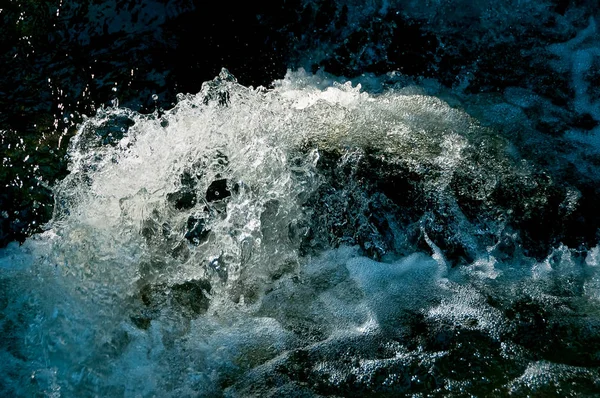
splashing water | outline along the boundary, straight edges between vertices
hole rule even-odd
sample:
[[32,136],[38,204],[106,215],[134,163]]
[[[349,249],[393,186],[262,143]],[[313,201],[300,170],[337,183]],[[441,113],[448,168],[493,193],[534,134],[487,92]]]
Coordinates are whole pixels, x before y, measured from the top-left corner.
[[[541,260],[528,255],[523,227],[536,208],[544,208],[554,183],[537,181],[537,167],[520,158],[509,141],[461,111],[415,87],[393,88],[372,96],[355,86],[330,82],[323,77],[292,71],[271,90],[243,87],[225,69],[215,80],[205,83],[198,95],[180,95],[175,109],[145,116],[123,108],[103,109],[83,123],[70,145],[70,175],[55,187],[56,209],[46,232],[0,252],[2,327],[6,342],[0,354],[4,365],[0,390],[4,395],[87,396],[261,396],[287,394],[352,396],[414,394],[541,394],[577,381],[580,394],[598,389],[600,266],[597,247],[585,254],[559,245]],[[560,342],[566,334],[588,342],[588,349]],[[565,189],[564,198],[577,196]]]

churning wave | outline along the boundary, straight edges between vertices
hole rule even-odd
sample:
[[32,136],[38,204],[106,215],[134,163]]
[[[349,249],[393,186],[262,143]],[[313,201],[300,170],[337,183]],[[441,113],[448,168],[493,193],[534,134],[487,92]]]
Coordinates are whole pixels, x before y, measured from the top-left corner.
[[[4,348],[0,353],[4,369],[0,390],[4,396],[333,396],[469,395],[490,396],[575,393],[592,395],[599,390],[600,340],[600,251],[566,241],[575,235],[581,244],[592,242],[581,219],[582,188],[539,159],[552,155],[559,166],[576,159],[585,173],[598,166],[585,161],[590,149],[568,140],[517,134],[513,126],[531,123],[523,110],[537,100],[529,94],[510,90],[509,95],[471,100],[425,79],[415,83],[399,75],[364,76],[359,83],[302,71],[290,72],[271,89],[244,87],[224,69],[216,79],[205,83],[198,95],[180,95],[174,109],[146,116],[124,108],[105,108],[83,122],[69,146],[70,174],[55,187],[56,209],[46,231],[0,252]],[[543,154],[528,153],[533,148],[543,149]]]

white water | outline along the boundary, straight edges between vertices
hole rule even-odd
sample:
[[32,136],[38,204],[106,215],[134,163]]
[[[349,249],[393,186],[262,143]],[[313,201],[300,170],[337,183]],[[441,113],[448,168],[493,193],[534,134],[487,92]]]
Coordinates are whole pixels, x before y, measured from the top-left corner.
[[[271,91],[242,87],[224,71],[219,79],[206,84],[198,95],[181,96],[177,106],[160,117],[140,115],[125,109],[105,109],[86,121],[70,144],[71,174],[56,187],[57,209],[47,232],[29,239],[21,248],[13,244],[0,253],[3,317],[1,323],[11,342],[2,353],[4,392],[26,396],[242,396],[285,393],[291,382],[281,376],[278,366],[293,366],[293,354],[302,348],[322,360],[298,365],[336,386],[347,384],[349,375],[375,391],[382,386],[402,385],[391,374],[379,385],[374,375],[391,363],[421,363],[424,370],[449,354],[445,349],[423,351],[423,347],[411,343],[411,316],[440,328],[473,330],[501,343],[500,355],[519,365],[515,377],[507,377],[505,388],[518,392],[548,384],[538,374],[560,381],[575,373],[592,380],[595,371],[531,359],[526,347],[504,338],[514,327],[501,310],[487,302],[490,295],[509,301],[525,295],[538,304],[560,303],[551,293],[556,283],[583,287],[575,300],[595,317],[599,315],[600,279],[597,247],[581,259],[562,245],[546,261],[538,262],[515,251],[513,258],[496,259],[496,247],[505,233],[501,221],[486,226],[498,240],[488,247],[477,242],[480,231],[459,216],[450,184],[455,173],[472,176],[472,195],[485,200],[504,175],[518,175],[523,181],[531,178],[531,166],[517,156],[510,144],[460,110],[416,87],[390,89],[376,96],[362,92],[359,86],[335,83],[301,72],[291,73]],[[340,168],[362,157],[366,148],[374,152],[387,164],[405,168],[423,178],[424,194],[456,213],[459,240],[477,255],[474,262],[454,269],[422,227],[428,248],[417,247],[400,224],[392,225],[395,246],[375,262],[358,247],[345,244],[305,251],[302,244],[311,244],[307,225],[334,215],[316,213],[309,199],[328,181],[317,165],[323,154],[337,153]],[[347,354],[350,368],[342,368],[330,354],[352,342],[358,352]],[[439,393],[468,388],[460,378],[442,380],[431,390]],[[360,196],[361,179],[339,192],[338,203],[348,201],[349,192]],[[226,180],[227,189],[218,189],[223,198],[207,198],[212,182]],[[110,145],[102,142],[106,126],[121,125],[128,119],[132,127],[111,130]],[[203,219],[204,230],[187,240],[191,220]],[[191,192],[191,202],[178,206],[176,192]],[[374,343],[386,352],[376,357],[367,355]],[[272,387],[264,380],[278,374],[282,381]]]

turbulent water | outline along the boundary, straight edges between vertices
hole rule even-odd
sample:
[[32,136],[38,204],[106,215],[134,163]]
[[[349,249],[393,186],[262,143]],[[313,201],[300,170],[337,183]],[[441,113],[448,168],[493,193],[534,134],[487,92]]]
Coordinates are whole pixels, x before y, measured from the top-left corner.
[[600,33],[597,4],[590,0],[415,1],[287,0],[248,8],[228,6],[210,14],[199,0],[141,1],[135,0],[11,0],[0,6],[0,197],[0,396],[5,397],[472,397],[600,397]]
[[[271,89],[244,87],[225,70],[195,95],[180,95],[174,109],[146,116],[124,108],[104,108],[81,124],[69,147],[70,174],[55,187],[55,213],[46,231],[27,240],[21,247],[13,243],[0,253],[3,338],[1,388],[2,396],[333,396],[418,396],[593,395],[600,391],[600,248],[583,250],[540,237],[529,224],[556,197],[564,220],[575,210],[580,191],[553,182],[550,173],[519,153],[529,145],[511,134],[509,118],[502,118],[505,129],[488,127],[497,108],[517,114],[521,108],[500,97],[486,104],[465,102],[436,84],[411,84],[400,76],[363,77],[363,85],[301,71],[290,72]],[[488,125],[472,117],[476,109],[487,115]]]

